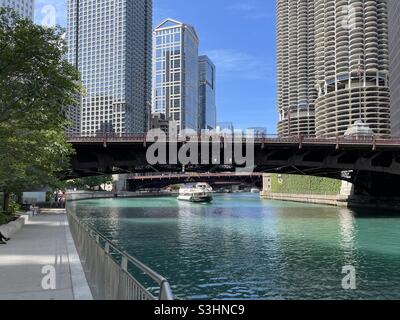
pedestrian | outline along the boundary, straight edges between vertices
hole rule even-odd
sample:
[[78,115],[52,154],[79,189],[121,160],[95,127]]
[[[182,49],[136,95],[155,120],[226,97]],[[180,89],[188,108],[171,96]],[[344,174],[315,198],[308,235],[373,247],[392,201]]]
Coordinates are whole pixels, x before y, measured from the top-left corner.
[[0,244],[7,244],[5,243],[11,239],[6,237],[5,237],[0,231]]
[[63,192],[61,198],[61,207],[64,208],[66,207],[66,194],[67,193]]

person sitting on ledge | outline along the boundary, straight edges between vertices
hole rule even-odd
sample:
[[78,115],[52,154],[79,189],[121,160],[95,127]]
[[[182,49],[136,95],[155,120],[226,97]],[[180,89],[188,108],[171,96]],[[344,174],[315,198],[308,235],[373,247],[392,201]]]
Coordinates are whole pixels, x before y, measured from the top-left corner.
[[0,231],[0,244],[5,244],[7,243],[5,242],[10,240],[10,238],[6,238]]

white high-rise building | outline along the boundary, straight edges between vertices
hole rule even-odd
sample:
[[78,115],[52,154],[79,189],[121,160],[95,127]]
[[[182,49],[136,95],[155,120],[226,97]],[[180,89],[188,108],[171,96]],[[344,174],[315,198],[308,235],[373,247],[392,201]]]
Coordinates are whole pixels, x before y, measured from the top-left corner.
[[391,132],[390,114],[389,69],[388,19],[387,0],[350,0],[346,1],[326,0],[315,0],[316,81],[318,93],[318,98],[315,103],[316,115],[316,132],[317,136],[332,137],[341,136],[356,122],[363,121],[378,137],[389,137]]
[[15,10],[21,17],[27,18],[33,21],[34,19],[34,0],[0,0],[0,7],[11,8]]
[[152,0],[68,0],[68,17],[67,40],[69,50],[68,55],[68,61],[79,69],[85,91],[81,98],[81,104],[75,110],[71,109],[71,118],[79,119],[74,128],[83,135],[92,135],[102,133],[142,133],[146,131],[147,117],[151,96]]
[[188,25],[172,19],[166,19],[153,31],[153,87],[152,110],[153,114],[164,114],[167,121],[175,123],[179,133],[183,130],[198,130],[199,110],[198,98],[199,82],[199,75],[198,52],[199,39],[193,26]]
[[388,0],[389,10],[389,36],[390,58],[390,78],[391,100],[391,116],[392,136],[400,137],[400,0]]
[[280,117],[279,132],[282,136],[302,134],[307,135],[314,133],[321,137],[335,137],[343,135],[355,122],[361,121],[372,129],[377,136],[386,137],[390,135],[390,119],[388,20],[387,0],[277,0],[278,30],[278,105]]
[[277,96],[279,117],[278,132],[280,136],[305,135],[315,135],[315,101],[317,97],[317,92],[315,88],[315,56],[314,37],[315,33],[314,20],[314,0],[277,0]]

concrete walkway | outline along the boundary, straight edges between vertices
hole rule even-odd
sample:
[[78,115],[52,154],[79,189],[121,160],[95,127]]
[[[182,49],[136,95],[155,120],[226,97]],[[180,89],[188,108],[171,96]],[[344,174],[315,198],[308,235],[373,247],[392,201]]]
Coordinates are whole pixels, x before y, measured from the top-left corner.
[[[68,225],[68,221],[64,210],[50,210],[49,212],[31,218],[23,228],[13,236],[11,240],[5,245],[0,245],[0,300],[91,300],[92,298]],[[55,270],[55,289],[47,289],[52,282]]]

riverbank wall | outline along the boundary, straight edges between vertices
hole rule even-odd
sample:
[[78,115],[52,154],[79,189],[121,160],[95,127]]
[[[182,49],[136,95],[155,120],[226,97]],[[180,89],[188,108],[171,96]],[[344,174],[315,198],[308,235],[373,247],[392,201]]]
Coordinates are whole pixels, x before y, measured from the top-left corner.
[[327,205],[344,207],[348,206],[348,197],[337,195],[329,195],[307,194],[293,194],[275,193],[265,192],[263,191],[260,196],[264,199],[295,202],[305,203],[320,204]]
[[292,175],[266,174],[263,177],[263,190],[261,193],[261,197],[265,199],[318,204],[337,206],[348,206],[348,202],[349,198],[352,194],[352,185],[348,183],[342,183],[341,181],[332,179],[307,176]]
[[307,203],[327,205],[342,207],[359,208],[387,210],[394,211],[400,211],[400,198],[392,198],[363,196],[354,194],[354,188],[352,184],[347,182],[332,179],[315,177],[292,175],[265,174],[263,178],[263,190],[261,193],[261,198],[266,199],[284,201]]

